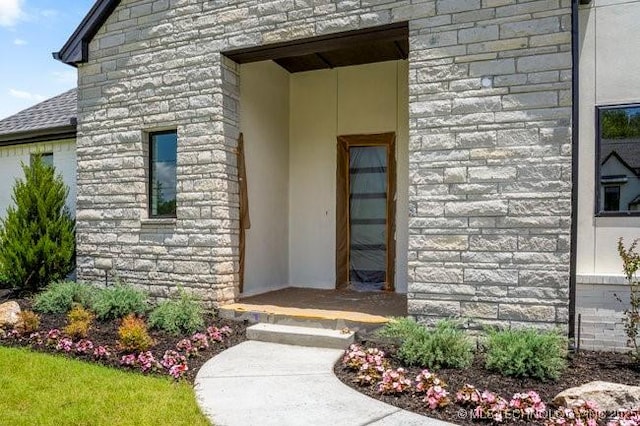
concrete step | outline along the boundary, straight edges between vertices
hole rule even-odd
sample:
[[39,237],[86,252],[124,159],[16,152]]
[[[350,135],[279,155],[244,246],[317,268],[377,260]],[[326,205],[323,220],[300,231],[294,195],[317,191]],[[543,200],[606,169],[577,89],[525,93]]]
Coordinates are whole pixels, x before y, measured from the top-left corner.
[[346,328],[353,331],[363,330],[371,331],[382,326],[388,322],[388,318],[380,316],[356,312],[284,307],[271,305],[256,305],[240,303],[221,306],[218,311],[219,316],[226,319],[246,320],[252,323],[264,323],[334,330],[342,330]]
[[334,349],[345,349],[354,342],[354,331],[345,331],[305,327],[264,323],[260,323],[248,327],[246,331],[248,340],[252,340],[266,342],[311,347],[318,347]]

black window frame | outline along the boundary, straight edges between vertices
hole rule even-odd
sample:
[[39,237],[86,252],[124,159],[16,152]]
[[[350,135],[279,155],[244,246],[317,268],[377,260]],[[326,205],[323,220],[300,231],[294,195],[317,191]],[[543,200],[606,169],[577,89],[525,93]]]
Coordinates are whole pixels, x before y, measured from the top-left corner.
[[[148,147],[148,166],[149,174],[148,185],[149,185],[147,194],[148,198],[148,218],[153,219],[166,219],[177,218],[177,187],[176,190],[176,204],[175,211],[171,214],[153,214],[153,181],[154,177],[153,170],[153,157],[154,153],[153,146],[153,138],[156,136],[171,134],[175,135],[176,139],[176,161],[177,159],[177,149],[178,135],[177,128],[173,130],[168,130],[152,132],[149,132],[147,137]],[[177,160],[176,162],[176,179],[177,177]]]
[[[595,194],[594,211],[595,217],[625,217],[640,216],[640,210],[634,211],[630,210],[618,211],[604,211],[604,202],[602,206],[600,200],[603,195],[601,189],[601,181],[602,177],[601,170],[601,152],[602,118],[602,113],[609,110],[632,108],[640,108],[640,103],[623,103],[619,104],[596,105],[595,110],[595,120],[596,124],[595,139],[595,177]],[[574,175],[573,179],[579,178]]]

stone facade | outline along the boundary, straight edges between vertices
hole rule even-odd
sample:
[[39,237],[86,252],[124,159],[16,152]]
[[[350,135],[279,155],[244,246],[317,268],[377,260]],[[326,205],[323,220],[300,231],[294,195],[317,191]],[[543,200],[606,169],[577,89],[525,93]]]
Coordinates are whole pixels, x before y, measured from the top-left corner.
[[[79,65],[78,156],[78,270],[81,280],[104,281],[105,272],[146,287],[159,297],[181,284],[219,305],[237,297],[238,257],[238,190],[235,151],[238,128],[239,67],[221,55],[223,51],[405,21],[409,21],[410,212],[409,235],[409,313],[423,320],[458,314],[472,319],[474,324],[567,324],[568,314],[571,166],[571,0],[437,0],[275,1],[123,0],[89,45],[89,63]],[[178,191],[176,220],[149,220],[147,214],[146,131],[178,129]]]

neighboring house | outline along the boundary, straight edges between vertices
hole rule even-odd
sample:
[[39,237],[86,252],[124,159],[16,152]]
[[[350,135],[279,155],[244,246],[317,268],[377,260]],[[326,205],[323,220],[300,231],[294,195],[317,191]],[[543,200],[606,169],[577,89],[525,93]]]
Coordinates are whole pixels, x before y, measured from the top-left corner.
[[[77,208],[78,276],[83,280],[103,282],[106,274],[143,286],[161,298],[182,285],[216,306],[246,295],[287,287],[381,289],[408,294],[408,314],[425,321],[459,315],[468,318],[471,326],[496,325],[561,326],[573,336],[578,313],[582,315],[584,346],[619,347],[625,343],[618,324],[623,307],[612,295],[623,292],[617,237],[640,238],[640,218],[633,211],[605,212],[597,200],[602,180],[623,172],[608,172],[599,132],[606,127],[604,139],[635,136],[634,102],[640,102],[640,77],[631,71],[639,67],[640,40],[636,35],[640,1],[501,0],[327,1],[322,2],[165,0],[99,0],[55,58],[78,68]],[[627,179],[632,179],[636,164],[618,151],[610,167],[627,165]]]
[[4,216],[7,208],[12,202],[13,185],[16,178],[23,178],[22,164],[29,164],[33,155],[42,155],[45,162],[54,166],[69,188],[67,204],[72,214],[75,214],[76,194],[76,122],[77,92],[75,88],[60,95],[44,101],[7,118],[0,120],[0,217]]

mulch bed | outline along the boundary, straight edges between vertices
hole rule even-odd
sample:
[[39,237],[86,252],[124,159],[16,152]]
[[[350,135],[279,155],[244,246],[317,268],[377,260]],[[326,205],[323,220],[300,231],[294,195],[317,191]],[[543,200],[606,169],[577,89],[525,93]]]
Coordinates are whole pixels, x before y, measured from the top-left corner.
[[[555,409],[551,402],[556,395],[566,389],[598,380],[613,382],[636,386],[640,385],[640,370],[637,364],[632,363],[630,356],[626,354],[603,352],[581,351],[577,354],[570,354],[567,368],[557,381],[542,381],[535,379],[506,377],[484,368],[484,356],[480,353],[476,355],[471,366],[463,369],[443,369],[434,372],[447,383],[447,389],[451,394],[451,404],[444,408],[434,411],[430,410],[422,400],[424,396],[407,394],[396,396],[379,394],[373,386],[361,386],[354,382],[357,373],[344,367],[340,359],[335,365],[334,372],[341,381],[360,392],[374,398],[406,410],[460,425],[468,425],[489,424],[487,420],[482,421],[470,419],[470,408],[455,404],[455,392],[466,384],[470,384],[482,391],[486,389],[508,400],[516,393],[533,390],[539,393],[549,410]],[[388,341],[373,338],[359,342],[363,347],[376,347],[384,351],[391,364],[391,368],[404,367],[408,372],[407,377],[414,379],[422,369],[407,367],[396,357],[397,347]],[[544,419],[537,422],[532,419],[510,419],[499,424],[506,425],[543,424]]]
[[[199,351],[197,355],[188,359],[188,371],[181,377],[189,382],[193,383],[198,371],[206,361],[225,350],[244,341],[246,334],[247,323],[221,319],[208,314],[205,319],[205,328],[211,326],[221,327],[229,326],[233,332],[220,343],[211,341],[208,349]],[[140,371],[120,365],[120,357],[126,353],[117,352],[116,343],[118,336],[117,331],[120,323],[119,319],[105,322],[95,320],[92,325],[87,338],[92,341],[95,347],[100,345],[108,347],[113,355],[105,360],[95,361],[91,355],[69,354],[63,355],[73,358],[88,361],[131,371]],[[149,334],[156,344],[150,349],[157,360],[161,360],[166,350],[176,350],[176,344],[182,339],[191,337],[190,335],[176,336],[161,331],[149,330]],[[39,332],[44,336],[51,329],[63,330],[67,323],[66,315],[48,314],[38,314],[40,318]],[[34,345],[25,340],[21,341],[10,339],[0,340],[0,345],[10,346],[29,347],[33,350],[49,353],[63,354],[58,351],[51,347]],[[18,299],[17,301],[22,310],[31,310],[31,301],[27,299]]]

